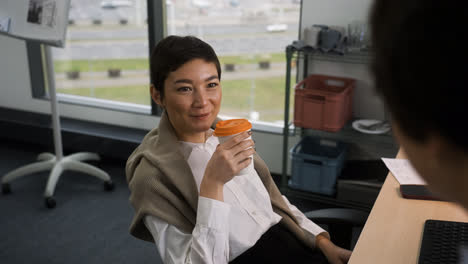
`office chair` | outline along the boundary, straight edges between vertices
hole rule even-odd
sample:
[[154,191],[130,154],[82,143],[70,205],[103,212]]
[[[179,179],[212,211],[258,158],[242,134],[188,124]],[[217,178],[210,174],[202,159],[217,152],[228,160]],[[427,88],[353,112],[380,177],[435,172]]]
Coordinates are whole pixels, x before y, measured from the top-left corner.
[[326,209],[322,209],[306,212],[304,215],[317,224],[324,224],[328,226],[328,231],[330,235],[331,239],[336,245],[346,249],[352,250],[352,240],[353,228],[358,227],[363,227],[366,221],[368,216],[368,212],[361,211],[356,209],[336,208],[328,208]]

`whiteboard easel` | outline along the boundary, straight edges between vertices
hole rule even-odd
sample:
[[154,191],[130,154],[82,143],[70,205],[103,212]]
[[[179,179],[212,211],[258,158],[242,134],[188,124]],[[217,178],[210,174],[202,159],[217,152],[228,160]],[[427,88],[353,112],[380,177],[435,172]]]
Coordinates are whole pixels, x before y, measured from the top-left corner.
[[66,30],[68,22],[68,12],[71,0],[0,0],[0,21],[8,21],[8,25],[1,33],[12,37],[39,42],[45,45],[45,52],[47,63],[47,83],[49,90],[55,154],[49,153],[42,153],[38,155],[38,161],[28,165],[23,166],[12,171],[3,176],[1,180],[2,186],[2,193],[6,194],[11,193],[10,182],[24,176],[46,170],[51,170],[44,194],[46,207],[53,208],[57,205],[53,196],[56,185],[63,171],[68,170],[74,170],[94,176],[104,181],[104,186],[106,190],[113,190],[114,186],[109,175],[104,171],[94,166],[87,164],[81,161],[88,160],[99,160],[100,158],[97,154],[88,152],[82,152],[69,155],[64,157],[61,134],[61,129],[58,108],[58,103],[56,95],[54,69],[50,45],[64,47]]

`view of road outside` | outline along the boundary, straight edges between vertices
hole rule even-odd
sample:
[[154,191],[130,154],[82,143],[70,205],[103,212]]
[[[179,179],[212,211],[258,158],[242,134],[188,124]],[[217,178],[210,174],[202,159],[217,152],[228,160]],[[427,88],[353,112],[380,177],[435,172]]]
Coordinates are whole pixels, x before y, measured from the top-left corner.
[[[169,35],[195,35],[213,46],[221,61],[223,71],[222,76],[223,98],[221,114],[226,116],[247,118],[253,121],[257,120],[282,124],[284,112],[285,75],[286,71],[285,47],[298,37],[298,28],[300,13],[300,0],[166,0],[167,30]],[[71,5],[66,45],[64,49],[55,48],[53,52],[57,91],[62,93],[129,103],[150,105],[149,80],[147,13],[146,0],[71,0]],[[291,77],[295,76],[294,66]]]

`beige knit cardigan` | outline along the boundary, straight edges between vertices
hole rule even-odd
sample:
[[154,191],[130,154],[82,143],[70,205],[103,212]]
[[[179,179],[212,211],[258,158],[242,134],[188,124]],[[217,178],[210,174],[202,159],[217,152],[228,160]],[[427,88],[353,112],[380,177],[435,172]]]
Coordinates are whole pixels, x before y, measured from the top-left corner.
[[[135,210],[135,215],[130,227],[130,232],[133,236],[147,241],[154,242],[152,235],[146,227],[143,220],[146,215],[155,216],[187,233],[191,233],[196,223],[197,205],[199,195],[191,169],[178,148],[176,134],[166,113],[163,113],[158,127],[149,132],[144,138],[142,142],[130,156],[126,165],[126,175],[131,193],[129,199]],[[274,212],[282,217],[280,224],[284,225],[301,241],[309,247],[314,248],[315,239],[307,236],[305,232],[299,225],[283,199],[281,194],[273,180],[267,166],[259,156],[254,154],[254,167],[269,194]]]

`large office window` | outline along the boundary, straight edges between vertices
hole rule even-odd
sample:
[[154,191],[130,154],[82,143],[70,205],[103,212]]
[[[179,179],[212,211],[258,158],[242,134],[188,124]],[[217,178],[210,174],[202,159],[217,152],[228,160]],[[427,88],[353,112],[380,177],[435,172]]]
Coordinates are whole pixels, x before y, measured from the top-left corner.
[[147,10],[166,10],[160,13],[160,22],[154,25],[154,30],[167,35],[195,35],[212,45],[220,58],[223,70],[222,78],[223,96],[221,115],[228,117],[240,117],[282,125],[284,114],[285,76],[286,68],[285,47],[298,37],[300,14],[300,1],[294,0],[158,0],[72,0],[66,46],[64,49],[53,49],[56,87],[59,94],[78,98],[84,101],[100,100],[149,107],[151,103],[149,92],[149,48],[152,37],[148,35],[148,18],[151,26],[155,18]]
[[298,37],[298,33],[300,14],[300,1],[282,0],[166,0],[167,22],[167,33],[174,35],[195,35],[212,45],[220,58],[223,72],[222,77],[223,96],[221,114],[227,116],[248,118],[253,121],[263,121],[282,124],[284,116],[285,74],[286,70],[285,47]]
[[67,95],[80,96],[84,101],[89,98],[150,106],[149,87],[149,62],[147,4],[147,0],[72,0],[69,15],[69,24],[65,49],[57,48],[53,49],[56,88],[58,93]]

